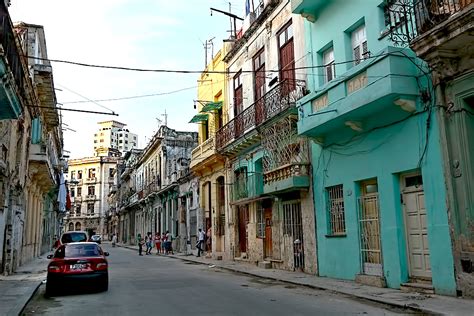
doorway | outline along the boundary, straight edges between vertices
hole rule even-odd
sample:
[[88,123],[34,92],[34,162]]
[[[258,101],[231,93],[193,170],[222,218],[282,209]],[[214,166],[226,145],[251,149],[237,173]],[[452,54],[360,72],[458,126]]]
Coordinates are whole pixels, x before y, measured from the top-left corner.
[[247,252],[248,234],[247,230],[247,226],[249,222],[249,212],[248,205],[242,205],[237,207],[239,221],[238,225],[239,233],[238,231],[239,241],[239,249],[241,254]]
[[409,277],[417,279],[426,279],[431,280],[430,252],[429,249],[427,225],[427,214],[425,204],[425,199],[423,186],[423,182],[421,174],[410,174],[402,177],[402,197],[407,248],[409,272]]

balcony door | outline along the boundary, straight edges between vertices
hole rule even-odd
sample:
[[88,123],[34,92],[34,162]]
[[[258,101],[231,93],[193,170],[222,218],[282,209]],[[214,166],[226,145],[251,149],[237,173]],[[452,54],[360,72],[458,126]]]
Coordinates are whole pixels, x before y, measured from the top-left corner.
[[243,118],[239,114],[243,112],[243,92],[241,78],[241,72],[238,72],[234,78],[234,123],[235,133],[234,138],[238,138],[243,132],[244,128],[244,124]]
[[261,123],[265,120],[265,103],[263,97],[265,94],[266,87],[265,86],[266,77],[265,70],[265,64],[264,49],[262,49],[254,56],[253,61],[253,67],[255,75],[254,82],[254,92],[255,102],[256,110],[255,108],[256,122],[257,125]]
[[294,52],[293,33],[291,21],[280,31],[278,36],[279,48],[280,77],[280,82],[285,82],[282,88],[281,92],[283,96],[285,96],[295,89],[295,63]]

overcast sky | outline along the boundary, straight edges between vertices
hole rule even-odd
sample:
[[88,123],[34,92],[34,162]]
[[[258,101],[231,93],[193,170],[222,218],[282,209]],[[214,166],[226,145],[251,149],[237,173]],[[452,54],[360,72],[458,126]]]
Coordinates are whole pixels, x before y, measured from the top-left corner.
[[[201,70],[205,67],[203,41],[214,37],[214,52],[218,51],[230,27],[229,18],[217,13],[210,15],[210,7],[228,11],[230,1],[220,0],[85,0],[80,1],[64,0],[12,0],[9,8],[12,20],[44,26],[49,58],[93,64],[139,68]],[[119,116],[89,114],[63,111],[63,122],[76,132],[64,130],[65,147],[71,158],[89,157],[93,155],[93,135],[98,128],[97,121],[114,120],[127,124],[128,130],[139,135],[139,147],[143,148],[156,130],[158,125],[156,118],[164,119],[165,109],[168,116],[168,126],[174,129],[188,131],[197,131],[197,125],[187,123],[197,111],[193,107],[193,99],[197,98],[197,84],[198,74],[164,74],[90,68],[52,62],[55,86],[58,102],[69,108],[109,112],[95,103],[68,103],[87,99],[98,100],[168,92],[190,87],[182,92],[161,96],[115,101],[102,101],[98,103],[116,112]],[[232,11],[242,17],[245,0],[232,0]]]

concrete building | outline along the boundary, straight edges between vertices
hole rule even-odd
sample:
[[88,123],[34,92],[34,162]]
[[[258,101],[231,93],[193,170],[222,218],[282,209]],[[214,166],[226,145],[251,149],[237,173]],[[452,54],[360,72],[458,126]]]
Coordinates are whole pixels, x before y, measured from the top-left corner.
[[22,265],[45,252],[51,247],[53,235],[58,233],[60,214],[56,204],[57,196],[58,176],[63,166],[61,159],[63,142],[59,117],[56,108],[52,70],[49,63],[30,58],[26,61],[23,56],[47,58],[46,43],[42,26],[21,23],[13,27],[5,2],[0,2],[0,13],[4,21],[0,34],[3,51],[0,57],[0,74],[3,78],[0,90],[0,271],[5,274],[13,273],[18,266]]
[[[225,245],[226,215],[225,204],[230,192],[225,185],[225,157],[217,153],[216,140],[216,133],[228,120],[228,104],[225,97],[227,95],[225,70],[226,66],[223,59],[227,52],[230,44],[225,42],[223,48],[218,51],[201,75],[198,84],[198,100],[194,102],[197,106],[198,113],[191,119],[190,123],[198,123],[199,144],[192,152],[192,158],[190,166],[191,170],[199,179],[200,200],[198,205],[197,214],[189,214],[187,218],[196,218],[196,225],[191,225],[190,238],[195,241],[199,227],[205,231],[211,230],[212,252],[215,256],[230,257],[230,249]],[[190,245],[194,250],[195,242]]]
[[64,227],[65,231],[80,230],[87,231],[90,236],[94,234],[102,234],[103,238],[107,238],[106,218],[109,210],[107,198],[114,183],[115,170],[117,166],[118,157],[108,156],[110,157],[101,156],[76,159],[72,159],[68,161],[68,171],[69,187],[72,204],[72,208],[67,214],[64,219]]
[[[435,100],[437,107],[433,109],[433,118],[440,127],[434,132],[439,132],[444,171],[445,186],[455,271],[457,284],[457,294],[470,297],[474,297],[474,179],[474,144],[472,135],[474,135],[474,42],[474,2],[470,0],[444,0],[431,3],[429,6],[421,2],[415,3],[392,3],[386,10],[390,23],[390,35],[402,45],[410,45],[417,55],[429,64],[434,88],[430,95]],[[402,13],[404,23],[396,25],[394,18],[396,13]]]
[[219,154],[226,157],[226,174],[219,184],[227,188],[225,249],[228,258],[258,263],[263,266],[316,273],[317,269],[313,201],[311,186],[308,142],[297,135],[296,125],[297,117],[295,103],[305,92],[305,76],[294,70],[298,67],[304,67],[306,62],[303,32],[303,18],[291,15],[291,7],[289,1],[265,1],[246,17],[242,29],[224,57],[228,73],[228,121],[216,133],[216,149]]
[[94,144],[93,148],[94,150],[95,156],[100,156],[104,150],[108,151],[110,150],[114,151],[118,151],[123,154],[133,148],[138,148],[138,138],[137,134],[132,134],[126,127],[125,129],[126,124],[112,120],[110,121],[104,121],[98,123],[99,127],[97,133],[94,134]]
[[185,220],[178,211],[179,191],[178,180],[187,175],[186,171],[189,166],[192,150],[197,146],[197,133],[176,131],[163,125],[159,129],[142,152],[134,157],[126,156],[126,166],[121,175],[122,182],[129,184],[124,186],[124,193],[121,198],[120,217],[124,224],[121,235],[128,231],[127,241],[133,244],[140,233],[143,237],[147,232],[158,232],[162,233],[168,231],[173,237],[173,246],[176,251],[181,251],[182,241],[186,232],[183,226]]
[[292,0],[292,11],[308,19],[305,23],[306,51],[311,52],[308,56],[308,87],[310,93],[298,101],[299,111],[298,133],[312,140],[312,170],[316,211],[319,276],[354,280],[375,285],[429,291],[442,294],[456,295],[456,287],[445,190],[446,177],[443,171],[440,124],[433,112],[437,110],[427,67],[411,50],[393,47],[384,15],[385,7],[379,0],[333,1]]

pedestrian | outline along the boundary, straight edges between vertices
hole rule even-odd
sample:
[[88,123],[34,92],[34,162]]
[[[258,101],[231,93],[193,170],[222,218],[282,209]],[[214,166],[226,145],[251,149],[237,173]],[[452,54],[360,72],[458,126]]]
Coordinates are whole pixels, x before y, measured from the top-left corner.
[[151,251],[153,247],[153,242],[152,233],[150,232],[148,232],[146,238],[146,255],[151,255]]
[[198,230],[198,241],[196,245],[198,252],[197,257],[200,257],[201,253],[202,251],[203,253],[202,245],[204,244],[205,240],[205,234],[200,227]]
[[140,233],[139,233],[137,237],[137,239],[139,250],[138,248],[139,252],[139,256],[143,256],[142,252],[143,248],[144,241]]
[[117,242],[117,235],[114,233],[112,237],[112,246],[115,247]]
[[60,243],[60,242],[57,235],[54,235],[53,243],[52,248],[51,250],[53,251],[57,249],[59,247]]
[[166,235],[163,231],[161,238],[161,244],[162,250],[161,248],[161,253],[165,254],[166,246]]
[[161,236],[159,232],[158,231],[155,235],[155,239],[154,240],[156,248],[156,255],[158,255],[161,251]]
[[170,254],[169,253],[173,254],[172,245],[172,237],[169,231],[166,231],[166,254]]
[[209,256],[212,252],[212,233],[211,226],[209,226],[207,230],[206,237],[206,248]]

